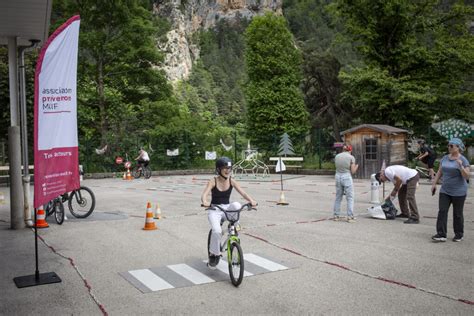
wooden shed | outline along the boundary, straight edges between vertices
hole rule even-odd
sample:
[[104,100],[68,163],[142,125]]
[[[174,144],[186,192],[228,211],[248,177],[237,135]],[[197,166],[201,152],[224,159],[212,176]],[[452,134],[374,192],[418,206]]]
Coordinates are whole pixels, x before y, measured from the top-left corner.
[[373,124],[363,124],[341,132],[345,142],[353,146],[352,154],[359,165],[359,169],[355,175],[356,178],[370,178],[370,175],[379,171],[384,160],[387,166],[397,164],[406,165],[408,157],[408,131],[403,129],[398,128],[387,125]]

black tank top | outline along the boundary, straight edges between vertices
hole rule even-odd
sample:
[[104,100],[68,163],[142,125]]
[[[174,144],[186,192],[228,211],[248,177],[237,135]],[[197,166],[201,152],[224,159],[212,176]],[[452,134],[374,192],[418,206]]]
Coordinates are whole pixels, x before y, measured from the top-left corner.
[[212,188],[211,193],[212,198],[211,200],[211,204],[230,204],[230,196],[233,188],[231,182],[230,178],[229,177],[230,184],[229,189],[225,190],[227,191],[222,191],[218,190],[217,185],[217,181],[215,177],[215,186]]

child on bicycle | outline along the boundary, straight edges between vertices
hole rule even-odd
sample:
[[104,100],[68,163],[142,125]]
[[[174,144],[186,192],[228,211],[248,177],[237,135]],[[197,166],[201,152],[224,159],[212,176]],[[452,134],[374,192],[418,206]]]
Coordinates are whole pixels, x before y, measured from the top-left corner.
[[[222,235],[221,221],[226,219],[224,212],[216,208],[212,208],[213,205],[218,205],[227,210],[237,210],[241,208],[241,204],[237,202],[230,203],[230,196],[234,187],[241,196],[254,206],[258,205],[240,186],[237,181],[230,177],[232,169],[232,160],[227,157],[222,157],[216,160],[216,170],[217,177],[210,179],[201,197],[202,206],[209,207],[208,220],[212,229],[209,251],[210,253],[208,266],[214,270],[220,259],[220,243]],[[209,204],[208,198],[210,192],[211,194],[211,200]]]
[[414,159],[416,159],[421,161],[428,166],[429,172],[429,178],[430,180],[434,179],[435,175],[434,169],[434,163],[436,159],[436,153],[433,149],[426,145],[425,141],[424,140],[420,140],[418,141],[420,154]]

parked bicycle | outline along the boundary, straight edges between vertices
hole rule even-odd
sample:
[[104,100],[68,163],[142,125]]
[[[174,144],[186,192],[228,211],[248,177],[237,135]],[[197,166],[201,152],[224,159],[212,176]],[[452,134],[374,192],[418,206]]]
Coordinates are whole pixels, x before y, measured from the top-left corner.
[[[244,271],[244,255],[240,244],[240,240],[238,232],[240,231],[240,226],[238,223],[240,216],[240,212],[244,210],[257,210],[249,203],[242,205],[241,209],[237,210],[226,210],[217,205],[212,205],[211,208],[215,207],[224,212],[226,218],[229,223],[228,225],[227,234],[223,234],[222,241],[220,245],[220,251],[223,252],[226,250],[229,274],[232,284],[237,287],[240,285],[243,279]],[[208,233],[208,258],[210,255],[210,244],[212,229]],[[223,218],[220,225],[222,226],[225,220]]]
[[91,189],[85,186],[80,186],[80,188],[78,189],[62,195],[60,201],[63,203],[67,201],[69,210],[72,215],[77,218],[86,218],[92,213],[95,208],[95,196]]
[[54,214],[54,216],[56,223],[60,225],[64,222],[65,214],[64,207],[63,205],[60,197],[58,197],[48,202],[44,207],[46,217],[50,216]]

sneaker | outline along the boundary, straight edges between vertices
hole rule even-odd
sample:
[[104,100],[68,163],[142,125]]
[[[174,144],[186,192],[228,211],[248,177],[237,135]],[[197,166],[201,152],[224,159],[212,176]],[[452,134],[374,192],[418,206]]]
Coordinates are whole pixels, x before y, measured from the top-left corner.
[[208,263],[207,265],[211,270],[215,270],[216,269],[219,262],[220,256],[212,255],[212,253],[209,257]]
[[341,219],[341,217],[336,215],[333,217],[333,221],[340,221]]
[[463,240],[463,237],[461,236],[456,236],[451,240],[454,242],[459,242]]
[[408,218],[410,217],[406,215],[401,213],[401,214],[396,215],[397,218]]
[[347,221],[348,223],[352,223],[356,221],[355,217],[353,216],[349,216],[348,218],[347,216]]
[[434,241],[441,242],[446,242],[447,238],[442,236],[438,234],[435,235],[430,238]]
[[418,224],[419,222],[419,220],[418,219],[410,218],[407,220],[403,222],[406,224]]

